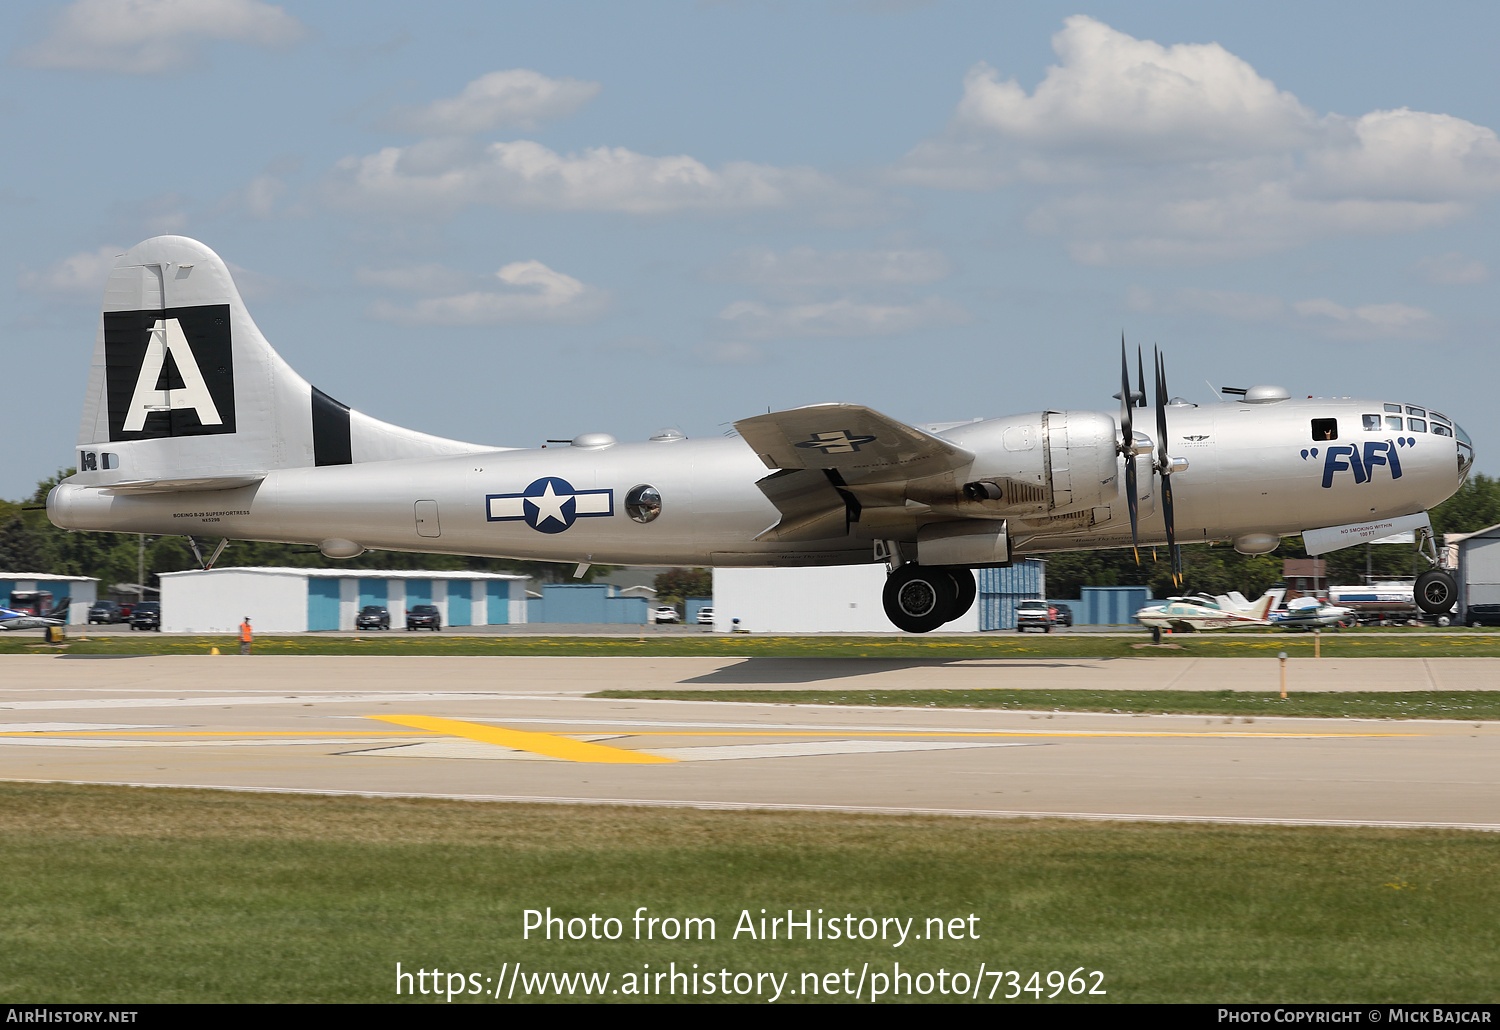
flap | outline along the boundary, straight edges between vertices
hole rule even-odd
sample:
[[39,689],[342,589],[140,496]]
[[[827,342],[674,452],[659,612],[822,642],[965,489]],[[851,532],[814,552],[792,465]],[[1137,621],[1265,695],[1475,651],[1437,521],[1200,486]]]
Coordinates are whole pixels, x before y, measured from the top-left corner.
[[835,403],[815,405],[751,417],[735,423],[735,427],[769,469],[832,468],[845,473],[884,479],[925,477],[959,469],[973,462],[973,453],[931,433],[900,423],[862,405]]
[[214,491],[234,489],[257,484],[265,478],[265,472],[223,477],[207,477],[175,479],[141,480],[97,484],[97,488],[119,493],[152,493]]

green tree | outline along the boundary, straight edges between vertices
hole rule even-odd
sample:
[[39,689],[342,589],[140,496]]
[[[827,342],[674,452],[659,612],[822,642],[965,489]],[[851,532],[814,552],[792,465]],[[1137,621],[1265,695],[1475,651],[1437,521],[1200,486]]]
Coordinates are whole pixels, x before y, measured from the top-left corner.
[[678,605],[687,597],[710,597],[712,593],[712,571],[703,568],[687,569],[668,569],[656,576],[653,585],[657,592],[657,601],[663,605]]

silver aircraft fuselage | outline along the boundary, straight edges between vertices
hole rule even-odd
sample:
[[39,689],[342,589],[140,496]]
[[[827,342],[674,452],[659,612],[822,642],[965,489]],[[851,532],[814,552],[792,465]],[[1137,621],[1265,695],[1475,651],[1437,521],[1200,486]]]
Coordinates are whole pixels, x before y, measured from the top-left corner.
[[[878,560],[872,542],[911,543],[925,524],[974,519],[1005,520],[1015,554],[1131,545],[1131,532],[1121,481],[1125,458],[1095,455],[1091,482],[1065,488],[1068,452],[1056,438],[1065,419],[1118,426],[1113,413],[1049,412],[926,427],[925,431],[974,453],[972,465],[933,481],[865,486],[849,475],[847,490],[856,499],[845,525],[813,539],[766,535],[784,514],[758,484],[770,473],[764,460],[741,437],[621,443],[579,438],[590,446],[549,446],[270,470],[258,482],[226,489],[112,489],[107,472],[80,472],[55,488],[48,500],[49,517],[61,528],[319,544],[332,539],[370,548],[603,564],[725,566],[856,564]],[[1425,511],[1451,495],[1463,481],[1473,454],[1466,440],[1417,429],[1386,412],[1391,400],[1309,399],[1169,406],[1167,450],[1180,470],[1172,476],[1177,542],[1247,541],[1246,550],[1267,550],[1266,538]],[[1166,543],[1150,452],[1138,456],[1141,544]],[[631,489],[652,486],[660,496],[660,517],[641,523],[624,510]],[[978,480],[1003,482],[1009,492],[999,500],[971,500],[955,487]],[[1031,495],[1015,485],[1036,484]]]

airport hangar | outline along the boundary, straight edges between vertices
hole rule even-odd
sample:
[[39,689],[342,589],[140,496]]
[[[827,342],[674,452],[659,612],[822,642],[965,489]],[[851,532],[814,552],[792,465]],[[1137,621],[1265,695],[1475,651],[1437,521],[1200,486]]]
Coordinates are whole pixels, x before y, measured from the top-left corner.
[[268,633],[355,629],[355,618],[362,607],[381,604],[391,612],[392,629],[404,628],[404,611],[419,603],[436,605],[444,627],[502,625],[527,622],[525,575],[454,571],[234,567],[164,573],[159,576],[163,631],[193,633],[233,633],[247,615],[256,631]]

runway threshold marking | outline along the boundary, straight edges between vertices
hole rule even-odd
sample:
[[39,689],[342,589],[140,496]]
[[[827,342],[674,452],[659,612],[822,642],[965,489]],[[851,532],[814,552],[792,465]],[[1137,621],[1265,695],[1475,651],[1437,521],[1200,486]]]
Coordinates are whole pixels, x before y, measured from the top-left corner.
[[661,764],[675,762],[676,759],[571,739],[547,733],[509,729],[504,727],[419,715],[376,715],[370,717],[392,723],[577,762],[620,764]]

